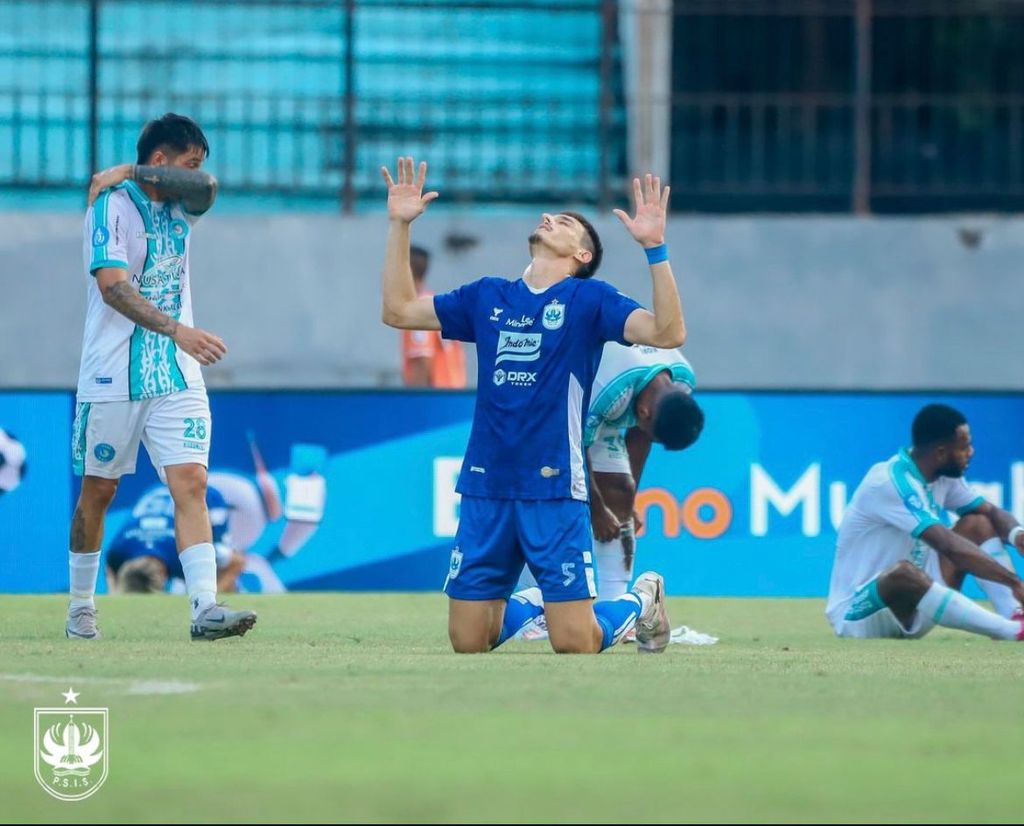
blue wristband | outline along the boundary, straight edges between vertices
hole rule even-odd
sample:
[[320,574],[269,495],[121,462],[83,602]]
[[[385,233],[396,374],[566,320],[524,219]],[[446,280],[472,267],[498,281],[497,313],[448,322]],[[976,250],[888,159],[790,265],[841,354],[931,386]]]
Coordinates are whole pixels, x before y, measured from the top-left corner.
[[668,247],[666,243],[663,243],[658,246],[650,248],[645,248],[645,251],[649,265],[653,265],[667,261],[669,258]]

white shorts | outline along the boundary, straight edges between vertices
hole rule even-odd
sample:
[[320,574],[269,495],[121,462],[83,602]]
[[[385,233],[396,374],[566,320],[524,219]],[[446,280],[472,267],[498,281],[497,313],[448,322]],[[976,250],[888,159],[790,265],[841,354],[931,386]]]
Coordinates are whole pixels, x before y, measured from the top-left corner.
[[74,471],[79,476],[85,475],[114,479],[135,472],[139,442],[143,443],[155,468],[160,472],[167,466],[196,463],[207,467],[212,429],[208,398],[205,388],[194,388],[151,399],[132,401],[78,403],[73,427],[72,456]]
[[588,449],[588,455],[590,467],[593,471],[610,473],[631,474],[631,469],[623,433],[619,429],[606,426],[602,426],[597,432],[594,442]]
[[935,625],[933,620],[920,611],[915,611],[911,625],[905,628],[891,609],[880,598],[877,591],[877,577],[859,588],[849,600],[839,605],[829,618],[838,637],[866,639],[871,638],[919,638],[928,633]]

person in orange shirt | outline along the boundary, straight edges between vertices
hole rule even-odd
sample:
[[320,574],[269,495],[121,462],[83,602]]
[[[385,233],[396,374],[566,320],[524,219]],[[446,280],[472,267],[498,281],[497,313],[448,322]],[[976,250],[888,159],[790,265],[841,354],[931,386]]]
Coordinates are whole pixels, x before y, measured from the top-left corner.
[[[402,330],[403,383],[408,387],[466,388],[465,356],[461,342],[444,340],[439,331]],[[418,297],[429,297],[433,295],[425,287],[424,283],[430,256],[428,250],[413,245],[410,249],[410,264]]]

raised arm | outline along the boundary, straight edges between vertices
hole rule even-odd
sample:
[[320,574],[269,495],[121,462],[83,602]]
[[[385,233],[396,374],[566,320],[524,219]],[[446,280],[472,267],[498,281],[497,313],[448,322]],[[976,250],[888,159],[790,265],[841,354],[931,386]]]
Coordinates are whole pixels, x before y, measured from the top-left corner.
[[653,284],[653,313],[643,309],[634,310],[627,319],[624,331],[624,338],[631,343],[666,348],[682,346],[686,337],[686,328],[679,295],[664,240],[670,186],[662,189],[660,178],[647,174],[643,186],[637,177],[633,183],[636,216],[630,218],[624,211],[616,209],[614,213],[622,222],[635,240],[642,245],[647,253]]
[[90,186],[88,199],[90,206],[102,191],[128,180],[152,186],[172,200],[180,201],[185,210],[192,215],[201,215],[210,209],[217,195],[218,185],[216,178],[206,171],[170,165],[145,166],[124,164],[100,172],[93,176]]
[[441,330],[441,325],[434,309],[433,298],[417,298],[410,263],[410,225],[439,194],[435,192],[422,193],[427,167],[425,162],[420,163],[418,172],[414,174],[414,160],[410,157],[398,158],[398,184],[394,181],[386,167],[380,168],[388,187],[388,203],[389,226],[382,277],[382,320],[386,325],[401,329],[428,330]]

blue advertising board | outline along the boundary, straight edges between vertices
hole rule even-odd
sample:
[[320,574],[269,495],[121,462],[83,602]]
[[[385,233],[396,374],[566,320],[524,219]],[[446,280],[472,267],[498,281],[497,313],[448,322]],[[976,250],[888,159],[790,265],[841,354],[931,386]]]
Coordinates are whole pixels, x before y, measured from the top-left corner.
[[[708,421],[700,442],[681,454],[654,449],[639,487],[638,506],[645,526],[638,542],[638,566],[663,571],[672,594],[752,596],[822,596],[827,589],[836,529],[846,503],[868,468],[908,443],[912,416],[925,402],[942,401],[960,408],[970,420],[976,453],[967,477],[985,496],[1024,519],[1024,396],[995,394],[703,393],[699,397]],[[238,500],[236,539],[257,564],[242,584],[252,590],[310,589],[428,591],[442,587],[460,510],[454,486],[470,426],[474,397],[467,393],[355,391],[347,392],[212,392],[213,442],[210,477]],[[25,443],[30,468],[19,488],[0,497],[0,592],[57,592],[67,587],[67,528],[77,489],[67,458],[74,399],[67,393],[0,393],[0,425]],[[108,542],[142,494],[159,481],[141,452],[137,475],[123,479],[107,522]],[[271,505],[256,473],[254,446],[268,468],[277,501]]]

